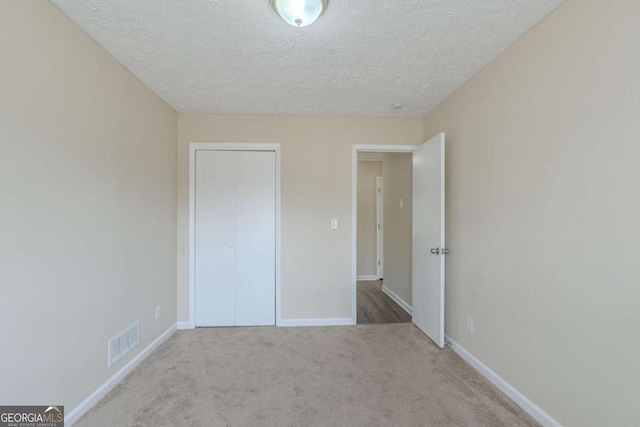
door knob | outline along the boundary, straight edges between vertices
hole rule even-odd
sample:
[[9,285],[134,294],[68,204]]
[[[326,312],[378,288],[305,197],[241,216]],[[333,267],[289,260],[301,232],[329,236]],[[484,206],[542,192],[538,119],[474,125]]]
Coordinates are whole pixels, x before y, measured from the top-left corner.
[[445,248],[443,248],[441,252],[441,253],[445,255],[449,253],[449,249]]
[[432,253],[430,254],[434,254],[436,255],[440,254],[440,249],[438,248],[431,248],[430,252]]

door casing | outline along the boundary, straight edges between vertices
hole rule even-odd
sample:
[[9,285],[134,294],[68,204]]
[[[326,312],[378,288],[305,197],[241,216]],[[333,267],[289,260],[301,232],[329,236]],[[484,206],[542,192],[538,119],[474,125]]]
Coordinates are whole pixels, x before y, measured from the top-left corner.
[[[357,187],[358,153],[363,152],[402,153],[413,153],[417,147],[424,145],[364,145],[354,144],[352,147],[352,320],[353,324],[357,324]],[[444,308],[443,306],[441,326],[444,330]],[[443,347],[444,343],[436,343],[438,346]],[[444,138],[444,134],[439,134],[442,138]],[[416,281],[412,280],[412,287]],[[444,175],[442,181],[444,186]],[[444,209],[444,204],[440,209]],[[442,297],[444,301],[444,293]],[[442,219],[444,222],[444,215]]]
[[358,153],[412,153],[417,145],[390,145],[354,144],[352,147],[352,281],[352,324],[357,324],[357,193]]
[[275,300],[275,320],[276,326],[280,326],[282,321],[281,310],[281,151],[280,144],[268,143],[228,143],[198,142],[189,144],[189,245],[188,249],[189,267],[189,317],[188,324],[180,329],[195,329],[195,178],[196,152],[200,150],[245,151],[270,151],[275,152],[275,166],[276,170],[275,189],[276,194],[275,207]]

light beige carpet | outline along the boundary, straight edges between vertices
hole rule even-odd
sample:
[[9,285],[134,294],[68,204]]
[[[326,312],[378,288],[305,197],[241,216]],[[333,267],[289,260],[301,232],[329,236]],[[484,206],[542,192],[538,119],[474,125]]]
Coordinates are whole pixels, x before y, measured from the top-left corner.
[[345,327],[292,328],[227,328],[180,331],[154,353],[78,422],[79,426],[407,426],[534,426],[535,422],[449,349],[440,350],[410,323]]

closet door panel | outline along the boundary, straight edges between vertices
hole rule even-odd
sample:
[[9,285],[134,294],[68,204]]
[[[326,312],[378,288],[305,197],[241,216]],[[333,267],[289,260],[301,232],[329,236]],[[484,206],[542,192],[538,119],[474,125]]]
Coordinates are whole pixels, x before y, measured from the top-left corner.
[[236,152],[214,151],[196,151],[195,194],[195,308],[196,326],[235,326],[236,286],[235,234],[236,225],[235,202],[236,197],[235,184],[235,164]]
[[275,152],[244,151],[246,152],[237,152],[235,176],[236,190],[236,226],[235,230],[236,250],[236,326],[275,325]]

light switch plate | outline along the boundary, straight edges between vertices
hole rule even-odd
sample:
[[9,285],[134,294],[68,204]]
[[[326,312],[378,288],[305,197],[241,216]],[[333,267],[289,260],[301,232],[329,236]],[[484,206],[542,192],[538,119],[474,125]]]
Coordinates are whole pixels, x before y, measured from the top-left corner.
[[338,219],[336,218],[332,218],[331,221],[331,229],[334,230],[338,229]]

